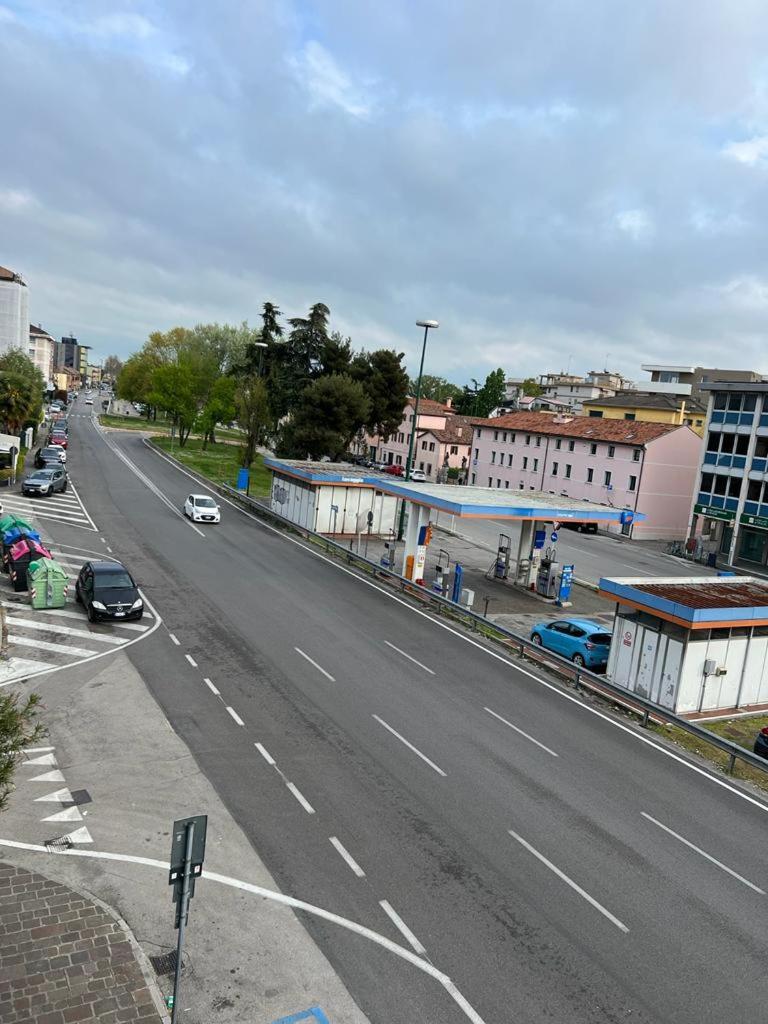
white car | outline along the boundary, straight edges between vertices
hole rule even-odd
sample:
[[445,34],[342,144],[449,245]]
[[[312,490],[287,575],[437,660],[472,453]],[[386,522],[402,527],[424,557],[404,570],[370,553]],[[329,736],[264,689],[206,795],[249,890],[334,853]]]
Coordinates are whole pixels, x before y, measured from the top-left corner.
[[93,405],[93,398],[91,397],[86,397],[85,400],[85,405]]
[[413,482],[427,482],[427,477],[423,470],[412,470],[410,476],[410,480]]
[[216,502],[210,496],[197,494],[190,494],[186,500],[183,509],[184,514],[194,522],[203,522],[220,523],[220,509]]

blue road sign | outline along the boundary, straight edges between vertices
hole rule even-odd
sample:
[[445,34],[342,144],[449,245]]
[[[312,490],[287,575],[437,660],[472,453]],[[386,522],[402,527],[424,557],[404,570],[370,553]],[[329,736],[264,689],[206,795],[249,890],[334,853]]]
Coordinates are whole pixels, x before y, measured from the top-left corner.
[[557,542],[558,538],[558,534],[557,531],[553,531],[550,536],[551,542],[553,543]]

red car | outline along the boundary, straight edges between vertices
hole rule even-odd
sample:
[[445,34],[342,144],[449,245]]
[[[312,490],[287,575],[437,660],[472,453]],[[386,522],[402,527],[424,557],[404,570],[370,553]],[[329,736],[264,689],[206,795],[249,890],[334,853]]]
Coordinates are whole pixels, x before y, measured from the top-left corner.
[[388,464],[385,470],[386,473],[397,476],[404,476],[404,466],[396,464]]
[[66,434],[62,433],[52,433],[49,438],[49,443],[50,445],[62,447],[66,450],[68,447],[68,439]]

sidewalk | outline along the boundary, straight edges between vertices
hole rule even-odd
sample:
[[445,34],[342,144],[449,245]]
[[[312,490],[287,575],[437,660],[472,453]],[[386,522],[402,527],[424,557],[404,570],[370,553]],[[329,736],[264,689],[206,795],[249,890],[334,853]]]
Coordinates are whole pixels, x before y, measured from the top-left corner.
[[161,1012],[162,1000],[147,963],[127,925],[101,903],[39,874],[3,862],[0,866],[0,1020],[5,1024],[65,1024],[94,1021],[104,1024],[159,1024],[166,1016]]

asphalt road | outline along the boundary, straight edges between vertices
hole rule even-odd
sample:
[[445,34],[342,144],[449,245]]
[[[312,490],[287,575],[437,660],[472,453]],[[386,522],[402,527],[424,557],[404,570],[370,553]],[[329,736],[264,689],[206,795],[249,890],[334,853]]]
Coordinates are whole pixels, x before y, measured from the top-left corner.
[[164,628],[128,652],[162,708],[285,892],[349,918],[420,954],[454,981],[459,996],[398,956],[337,926],[303,914],[304,922],[373,1024],[449,1024],[519,1022],[719,1022],[760,1018],[768,998],[764,942],[764,906],[768,879],[762,847],[768,809],[762,801],[706,773],[637,729],[544,681],[292,540],[225,506],[222,525],[195,530],[174,512],[198,486],[128,433],[101,436],[89,420],[71,418],[80,493],[105,540],[132,568],[164,619]]

